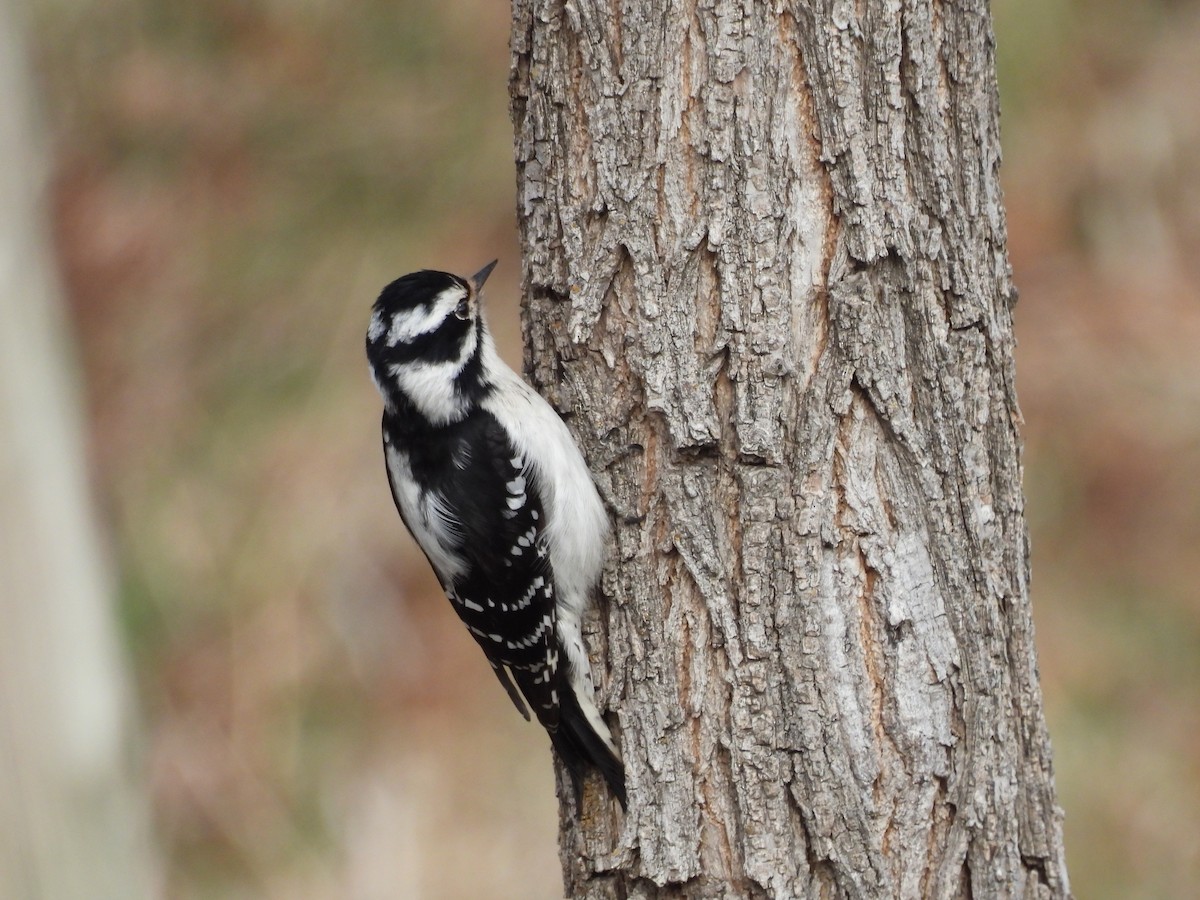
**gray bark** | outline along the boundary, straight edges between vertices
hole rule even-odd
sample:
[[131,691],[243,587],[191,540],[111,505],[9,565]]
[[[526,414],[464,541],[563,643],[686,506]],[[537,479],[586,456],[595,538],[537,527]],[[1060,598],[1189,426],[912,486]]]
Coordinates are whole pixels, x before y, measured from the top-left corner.
[[29,107],[29,86],[9,4],[0,0],[0,209],[0,898],[33,898],[117,900],[152,896],[156,879],[149,842],[145,798],[130,779],[130,706],[111,608],[110,582],[96,540],[83,456],[81,423],[63,335],[60,303],[39,200],[47,169],[35,151]]
[[1033,645],[1013,363],[1012,288],[999,183],[998,108],[990,17],[985,0],[815,0],[811,2],[514,0],[512,93],[530,377],[572,423],[616,519],[615,548],[590,636],[601,691],[628,767],[631,807],[624,817],[593,788],[576,823],[570,791],[563,792],[562,857],[568,895],[576,897],[1061,897],[1070,895]]

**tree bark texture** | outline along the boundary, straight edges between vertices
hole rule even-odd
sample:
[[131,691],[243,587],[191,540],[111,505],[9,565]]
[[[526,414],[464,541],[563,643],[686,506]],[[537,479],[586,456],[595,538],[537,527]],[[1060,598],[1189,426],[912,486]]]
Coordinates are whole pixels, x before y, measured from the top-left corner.
[[574,897],[1067,897],[1069,891],[1033,642],[1013,365],[1012,287],[999,182],[998,106],[989,11],[985,0],[820,0],[770,3],[751,0],[514,0],[512,93],[530,377],[573,425],[615,517],[614,550],[590,636],[602,697],[624,753],[631,800],[626,817],[592,787],[577,822],[570,790],[563,792],[562,853],[567,893]]

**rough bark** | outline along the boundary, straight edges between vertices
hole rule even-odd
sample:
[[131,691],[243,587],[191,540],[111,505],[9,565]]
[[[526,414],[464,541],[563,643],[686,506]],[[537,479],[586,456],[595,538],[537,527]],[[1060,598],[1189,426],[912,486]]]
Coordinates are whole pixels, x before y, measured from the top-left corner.
[[617,523],[603,606],[590,633],[601,692],[623,749],[631,796],[627,817],[591,790],[577,824],[570,791],[563,792],[562,858],[569,897],[1061,897],[1070,894],[1034,653],[1012,353],[1012,288],[999,183],[998,109],[990,17],[985,0],[818,0],[802,2],[514,0],[512,92],[530,376],[574,426]]
[[134,786],[129,769],[130,705],[110,603],[109,584],[93,525],[76,396],[63,337],[60,302],[39,201],[47,169],[35,151],[28,80],[10,3],[0,0],[0,265],[0,897],[123,900],[152,896],[157,878],[150,846],[146,798]]

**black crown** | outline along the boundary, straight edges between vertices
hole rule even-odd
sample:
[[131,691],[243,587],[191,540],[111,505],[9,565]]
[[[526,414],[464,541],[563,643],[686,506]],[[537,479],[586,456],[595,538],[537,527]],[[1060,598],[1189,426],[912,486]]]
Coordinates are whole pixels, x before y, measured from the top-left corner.
[[422,270],[404,276],[388,284],[382,291],[376,303],[376,308],[388,312],[397,312],[428,304],[442,291],[455,286],[467,289],[467,283],[462,279],[450,273],[431,270]]

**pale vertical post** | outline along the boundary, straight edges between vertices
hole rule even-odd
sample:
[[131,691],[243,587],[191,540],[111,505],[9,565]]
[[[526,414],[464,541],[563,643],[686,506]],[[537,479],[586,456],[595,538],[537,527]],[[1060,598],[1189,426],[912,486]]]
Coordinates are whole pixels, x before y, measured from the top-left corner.
[[0,898],[70,900],[132,900],[153,895],[156,876],[149,843],[144,790],[132,779],[132,718],[129,692],[113,616],[112,580],[97,538],[83,448],[84,437],[74,369],[49,242],[43,202],[48,166],[34,135],[30,84],[17,28],[20,20],[8,2],[0,2],[0,503]]

